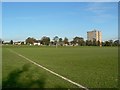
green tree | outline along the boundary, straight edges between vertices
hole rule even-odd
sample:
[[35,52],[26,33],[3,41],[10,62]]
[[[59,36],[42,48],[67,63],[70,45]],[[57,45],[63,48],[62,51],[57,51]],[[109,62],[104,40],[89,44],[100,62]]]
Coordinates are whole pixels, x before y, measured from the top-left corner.
[[115,40],[114,42],[114,46],[119,46],[120,45],[119,40]]
[[2,39],[0,39],[0,44],[2,44]]
[[13,40],[12,41],[11,39],[10,44],[13,44]]
[[61,38],[59,38],[59,43],[62,47],[63,45],[63,39]]
[[49,45],[50,43],[50,38],[45,36],[43,36],[41,40],[42,44],[45,45]]
[[62,42],[63,41],[62,38],[59,38],[59,42]]
[[99,46],[102,44],[99,40],[96,42],[98,47]]
[[109,41],[105,41],[105,46],[110,46],[110,42]]
[[5,41],[2,41],[2,45],[4,42]]
[[95,38],[93,38],[93,43],[92,41],[93,46],[96,46],[97,44],[97,42]]
[[86,46],[92,46],[92,41],[90,40],[86,40]]
[[113,44],[113,40],[109,40],[110,44],[111,47]]
[[84,39],[81,37],[77,37],[77,35],[74,39],[73,37],[73,40],[75,44],[78,43],[78,45],[83,46],[84,44]]
[[56,46],[57,49],[59,37],[57,36],[56,35],[53,39]]
[[29,44],[33,44],[36,40],[36,39],[29,37],[26,39],[26,43]]
[[64,44],[69,44],[68,39],[66,36],[64,39]]

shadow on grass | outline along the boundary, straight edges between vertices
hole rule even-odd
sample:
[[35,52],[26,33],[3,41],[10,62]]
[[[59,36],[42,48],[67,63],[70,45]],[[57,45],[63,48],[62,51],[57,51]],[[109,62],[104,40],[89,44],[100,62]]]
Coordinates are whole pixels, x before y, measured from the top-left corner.
[[4,79],[2,83],[2,87],[3,89],[6,88],[44,88],[45,84],[45,78],[46,80],[45,76],[40,76],[40,75],[35,78],[34,75],[35,77],[34,73],[29,72],[30,67],[29,64],[25,64],[22,68],[23,69],[18,69],[14,70],[11,72],[10,73],[5,81]]

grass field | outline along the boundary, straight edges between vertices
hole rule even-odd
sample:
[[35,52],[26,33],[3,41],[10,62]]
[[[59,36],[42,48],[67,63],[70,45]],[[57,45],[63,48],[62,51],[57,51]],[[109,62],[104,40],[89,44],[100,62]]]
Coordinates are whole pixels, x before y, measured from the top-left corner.
[[[42,87],[45,88],[76,88],[78,87],[74,85],[50,73],[37,66],[36,66],[25,59],[21,57],[16,54],[9,51],[10,50],[14,51],[26,57],[55,72],[65,77],[66,77],[75,82],[81,84],[86,87],[91,88],[115,88],[117,87],[118,75],[118,48],[116,47],[59,47],[57,48],[53,47],[49,47],[27,46],[3,46],[2,55],[3,61],[2,59],[3,70],[3,74],[2,72],[3,77],[3,81],[7,81],[9,73],[22,68],[25,64],[29,65],[29,71],[26,70],[26,71],[19,75],[21,77],[17,78],[17,82],[22,83],[17,86],[26,87],[37,87],[41,86],[38,84],[30,85],[29,83],[31,77],[34,81],[38,79],[41,80]],[[27,83],[28,83],[28,85],[23,85]],[[9,79],[8,82],[10,82]]]
[[2,46],[0,44],[0,90],[2,86]]

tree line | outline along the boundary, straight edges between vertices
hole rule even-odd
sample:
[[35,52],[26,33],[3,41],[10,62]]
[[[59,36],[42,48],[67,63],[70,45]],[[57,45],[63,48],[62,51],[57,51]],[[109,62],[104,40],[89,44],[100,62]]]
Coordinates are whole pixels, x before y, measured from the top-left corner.
[[[48,46],[48,45],[65,46],[69,45],[74,46],[101,46],[99,45],[104,46],[120,46],[120,41],[118,40],[112,41],[114,40],[103,41],[105,42],[96,41],[96,39],[93,39],[93,41],[89,40],[84,40],[84,38],[83,37],[79,37],[77,36],[72,39],[74,40],[69,41],[69,39],[67,37],[63,38],[58,38],[60,37],[56,36],[52,39],[49,38],[51,37],[43,36],[42,38],[38,40],[32,37],[28,37],[25,41],[27,45],[31,45],[37,43],[41,44],[39,45],[44,45]],[[13,44],[14,43],[12,39],[9,43],[8,41],[8,44]],[[4,40],[3,42],[0,38],[0,42],[3,44],[4,44]],[[21,44],[24,44],[24,42],[21,42]]]
[[105,41],[104,42],[96,41],[96,39],[93,39],[93,41],[89,40],[84,40],[84,38],[82,37],[77,37],[79,36],[74,37],[72,41],[68,41],[70,40],[66,37],[64,39],[62,38],[57,37],[59,36],[55,36],[51,41],[50,37],[43,36],[40,40],[36,40],[35,38],[28,37],[26,40],[26,44],[32,44],[36,42],[38,43],[38,42],[43,45],[57,45],[57,44],[61,46],[66,45],[71,45],[76,46],[74,45],[81,46],[100,46],[100,44],[103,46],[116,46],[120,45],[120,44],[119,40],[114,40],[116,41],[111,40]]

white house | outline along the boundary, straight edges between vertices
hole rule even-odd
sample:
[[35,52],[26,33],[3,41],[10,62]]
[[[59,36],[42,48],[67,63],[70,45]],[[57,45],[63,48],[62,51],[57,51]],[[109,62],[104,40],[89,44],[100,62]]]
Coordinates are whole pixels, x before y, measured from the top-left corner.
[[34,45],[38,45],[38,46],[42,44],[36,42],[32,44]]
[[21,42],[15,42],[12,44],[17,45],[21,45]]

